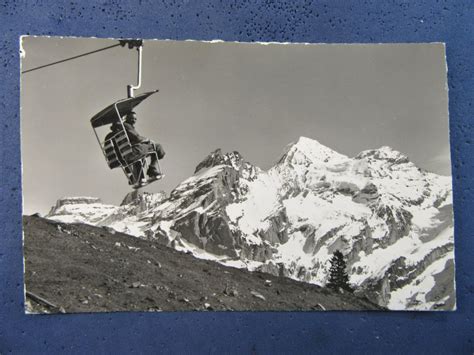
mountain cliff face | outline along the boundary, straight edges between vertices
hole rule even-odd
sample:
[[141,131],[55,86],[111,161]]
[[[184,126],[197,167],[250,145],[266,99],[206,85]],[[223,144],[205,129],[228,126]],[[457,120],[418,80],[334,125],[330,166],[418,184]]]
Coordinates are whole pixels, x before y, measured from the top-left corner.
[[419,169],[404,155],[388,147],[364,151],[353,158],[340,154],[314,140],[302,137],[297,142],[289,145],[276,165],[266,172],[245,161],[238,152],[223,154],[219,149],[212,153],[198,165],[193,175],[178,185],[167,198],[164,194],[135,193],[126,197],[121,206],[105,205],[92,198],[61,199],[46,217],[63,222],[79,222],[108,227],[140,237],[156,240],[179,250],[189,251],[199,258],[215,260],[229,266],[261,271],[321,285],[327,282],[329,261],[334,251],[339,250],[345,255],[350,281],[356,292],[389,309],[455,309],[452,194],[450,177],[439,176]]

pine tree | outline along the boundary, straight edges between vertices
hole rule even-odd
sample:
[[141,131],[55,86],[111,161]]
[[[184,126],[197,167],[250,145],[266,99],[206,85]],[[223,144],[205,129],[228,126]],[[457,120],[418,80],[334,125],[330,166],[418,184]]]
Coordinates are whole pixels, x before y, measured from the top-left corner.
[[339,290],[341,289],[352,292],[353,291],[349,284],[349,277],[346,272],[346,263],[343,254],[337,249],[333,254],[333,255],[330,261],[331,265],[329,271],[329,278],[326,286],[334,290]]

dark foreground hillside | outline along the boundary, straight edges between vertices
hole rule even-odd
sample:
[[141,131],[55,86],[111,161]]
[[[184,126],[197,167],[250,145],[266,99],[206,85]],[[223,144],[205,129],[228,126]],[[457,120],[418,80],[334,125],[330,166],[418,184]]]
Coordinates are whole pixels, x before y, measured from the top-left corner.
[[27,311],[33,313],[74,312],[207,310],[289,310],[293,311],[308,310],[376,310],[381,308],[365,299],[359,298],[347,293],[340,294],[321,287],[271,275],[226,267],[214,262],[197,259],[191,255],[185,254],[152,241],[143,240],[107,229],[81,224],[62,224],[38,217],[24,217],[25,286]]

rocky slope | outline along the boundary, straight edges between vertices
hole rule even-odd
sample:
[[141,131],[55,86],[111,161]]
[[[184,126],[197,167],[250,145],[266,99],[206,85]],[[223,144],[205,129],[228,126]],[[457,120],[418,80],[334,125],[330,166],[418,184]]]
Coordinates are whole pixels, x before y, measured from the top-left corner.
[[455,308],[452,193],[450,177],[439,176],[419,169],[404,155],[388,147],[364,151],[352,158],[340,154],[314,140],[302,137],[297,142],[289,145],[276,165],[265,172],[247,162],[236,152],[225,154],[218,150],[212,153],[198,165],[194,174],[175,188],[168,198],[162,194],[139,194],[127,197],[121,206],[107,206],[96,200],[78,200],[74,203],[59,201],[47,217],[64,222],[81,222],[108,227],[144,238],[155,240],[183,251],[189,251],[197,257],[214,260],[229,266],[258,270],[320,285],[326,284],[330,257],[335,250],[340,249],[346,257],[351,284],[360,294],[389,309],[439,309],[450,310]]
[[196,259],[191,255],[173,250],[154,241],[136,238],[108,229],[82,224],[60,223],[38,217],[24,217],[26,307],[29,313],[54,313],[124,311],[238,310],[380,310],[377,305],[348,293],[341,294],[318,286],[266,274],[222,266],[215,262]]

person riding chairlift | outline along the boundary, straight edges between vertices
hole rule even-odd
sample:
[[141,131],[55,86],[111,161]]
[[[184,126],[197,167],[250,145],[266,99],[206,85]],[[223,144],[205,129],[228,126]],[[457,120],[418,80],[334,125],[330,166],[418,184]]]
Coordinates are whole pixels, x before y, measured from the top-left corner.
[[[150,153],[156,152],[156,154],[151,154],[151,159],[147,174],[150,179],[158,179],[161,175],[157,158],[161,160],[166,155],[161,145],[156,143],[149,139],[140,135],[136,130],[134,126],[137,120],[136,113],[132,111],[125,116],[125,122],[122,124],[126,131],[132,147],[132,154],[126,158],[129,163],[137,160]],[[122,129],[121,125],[118,123],[113,123],[111,127],[111,132],[106,136],[105,140],[111,139],[116,133]],[[137,176],[141,168],[140,162],[138,162],[133,165],[134,176]]]
[[156,152],[156,155],[151,153],[151,159],[147,174],[151,179],[159,178],[161,174],[160,171],[157,158],[161,160],[165,155],[165,151],[161,145],[139,134],[136,130],[134,126],[137,120],[136,112],[131,111],[131,112],[127,114],[123,125],[128,135],[132,148],[132,154],[130,158],[132,160],[138,159],[150,153]]

